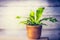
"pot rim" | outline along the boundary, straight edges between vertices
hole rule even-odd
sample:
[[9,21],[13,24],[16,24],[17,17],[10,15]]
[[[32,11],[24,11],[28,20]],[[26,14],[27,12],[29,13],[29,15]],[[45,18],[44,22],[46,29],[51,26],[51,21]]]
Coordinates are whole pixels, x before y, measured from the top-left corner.
[[42,25],[31,25],[27,24],[26,26],[33,27],[42,27]]

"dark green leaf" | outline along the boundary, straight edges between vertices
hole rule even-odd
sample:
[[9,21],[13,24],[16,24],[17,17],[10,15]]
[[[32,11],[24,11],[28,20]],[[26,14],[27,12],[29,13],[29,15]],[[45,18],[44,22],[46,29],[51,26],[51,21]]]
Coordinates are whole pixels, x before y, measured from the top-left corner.
[[48,18],[44,18],[39,21],[46,21],[50,19]]
[[53,23],[58,21],[56,18],[50,17],[49,21],[53,22]]
[[59,21],[55,18],[51,17],[47,18],[44,18],[39,21],[49,21],[54,22],[52,23]]
[[47,27],[47,24],[43,23],[40,24],[42,25],[46,25]]

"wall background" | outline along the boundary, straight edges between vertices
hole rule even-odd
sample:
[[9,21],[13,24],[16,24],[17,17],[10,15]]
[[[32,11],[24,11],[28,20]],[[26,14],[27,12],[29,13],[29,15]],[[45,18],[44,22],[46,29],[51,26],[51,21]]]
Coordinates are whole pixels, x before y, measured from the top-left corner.
[[[49,25],[47,26],[43,26],[42,35],[42,37],[49,37],[50,40],[59,40],[60,38],[60,31],[59,33],[60,30],[60,1],[58,0],[32,0],[34,1],[30,0],[0,0],[0,37],[4,38],[2,37],[14,36],[19,37],[24,40],[24,37],[26,40],[26,30],[25,25],[18,24],[18,20],[15,18],[17,15],[22,16],[28,16],[30,11],[30,10],[34,10],[34,11],[39,7],[44,6],[42,7],[46,7],[43,14],[43,17],[51,17],[49,16],[53,17],[56,17],[59,21],[59,22],[55,23],[50,23],[52,22],[48,23],[50,22],[45,22]],[[22,19],[20,20],[24,20],[26,19]]]

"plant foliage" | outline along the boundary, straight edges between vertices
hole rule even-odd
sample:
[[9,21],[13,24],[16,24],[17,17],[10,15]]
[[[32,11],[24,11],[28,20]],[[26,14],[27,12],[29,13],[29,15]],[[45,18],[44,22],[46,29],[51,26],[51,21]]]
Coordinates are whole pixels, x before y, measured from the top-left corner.
[[[30,11],[30,14],[26,21],[21,21],[20,23],[31,25],[47,25],[41,22],[43,21],[50,21],[54,23],[58,21],[57,19],[52,17],[44,18],[41,19],[43,12],[45,8],[43,7],[41,7],[37,9],[36,12],[32,11]],[[18,16],[15,18],[19,19],[22,17]]]

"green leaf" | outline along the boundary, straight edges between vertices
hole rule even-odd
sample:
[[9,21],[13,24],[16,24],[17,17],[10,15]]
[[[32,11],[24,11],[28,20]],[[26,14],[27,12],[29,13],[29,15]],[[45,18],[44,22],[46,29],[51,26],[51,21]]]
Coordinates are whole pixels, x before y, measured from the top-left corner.
[[51,18],[44,18],[39,21],[47,21]]
[[46,25],[47,27],[47,24],[43,23],[40,24],[42,25]]
[[34,11],[31,10],[30,12],[30,16],[34,16],[35,12],[34,14]]
[[53,23],[58,21],[56,18],[50,17],[49,21],[53,22]]
[[27,24],[32,24],[34,23],[30,20],[27,20]]
[[32,12],[31,10],[29,18],[31,21],[32,22],[36,21],[35,20],[34,15],[35,14],[33,10]]
[[39,21],[42,15],[44,8],[42,6],[40,9],[39,7],[36,11],[36,20]]
[[22,18],[20,16],[16,16],[17,20],[18,19]]
[[51,17],[47,18],[44,18],[40,20],[40,22],[43,21],[49,21],[55,23],[53,22],[57,22],[59,21],[55,18]]
[[27,24],[27,21],[22,21],[20,22],[19,21],[19,25],[21,23],[23,24]]

